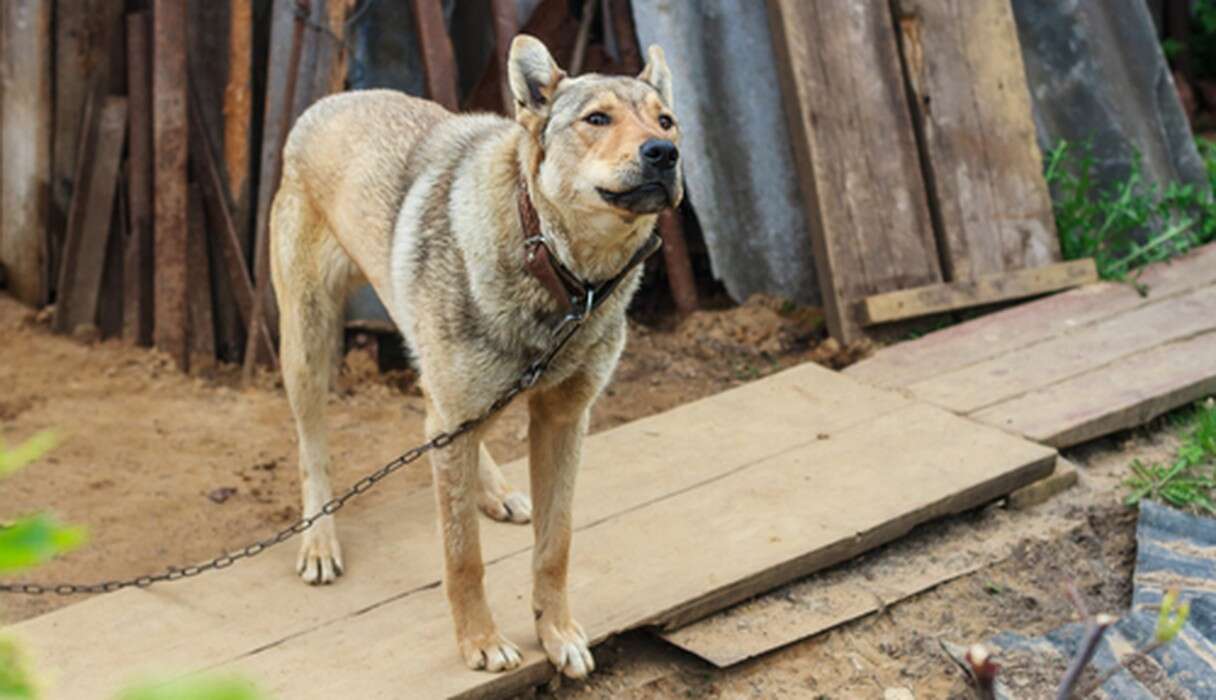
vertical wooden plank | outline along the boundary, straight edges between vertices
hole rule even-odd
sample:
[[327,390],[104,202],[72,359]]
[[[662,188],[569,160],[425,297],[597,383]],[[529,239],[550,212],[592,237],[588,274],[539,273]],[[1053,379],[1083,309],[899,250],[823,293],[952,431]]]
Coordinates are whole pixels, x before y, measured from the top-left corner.
[[78,326],[98,324],[98,306],[107,251],[112,227],[115,196],[127,124],[127,98],[112,96],[102,100],[97,116],[95,136],[85,133],[81,168],[77,169],[80,185],[73,194],[69,231],[58,285],[59,291],[52,327],[59,332],[73,332]]
[[[49,252],[53,269],[58,269],[65,237],[69,204],[75,188],[76,157],[78,150],[79,120],[91,89],[98,84],[110,85],[110,64],[113,29],[120,24],[123,0],[54,0],[55,10],[53,153]],[[102,93],[111,92],[107,86]]]
[[191,372],[214,367],[216,358],[216,348],[208,238],[200,191],[197,185],[190,185],[188,197],[188,285],[188,298],[190,365]]
[[127,203],[129,232],[124,264],[124,311],[123,336],[129,342],[145,346],[152,342],[153,313],[152,279],[152,153],[150,53],[149,46],[149,16],[146,11],[127,16],[128,124],[128,160]]
[[492,25],[495,43],[492,73],[496,73],[502,99],[502,112],[507,115],[514,115],[514,101],[510,91],[508,79],[507,60],[511,42],[519,30],[516,0],[491,0]]
[[125,265],[124,252],[127,246],[127,233],[128,229],[126,205],[127,198],[125,169],[120,162],[112,208],[109,233],[105,250],[103,268],[98,301],[97,324],[103,338],[120,337],[123,331],[124,299],[124,279]]
[[255,232],[254,277],[256,288],[247,328],[244,362],[244,376],[247,382],[260,356],[258,326],[264,322],[272,329],[278,327],[272,306],[266,303],[267,296],[272,293],[269,277],[268,230],[270,207],[281,176],[281,158],[282,148],[293,120],[292,109],[295,103],[295,94],[303,41],[303,20],[295,14],[296,0],[275,0],[272,8],[271,45],[268,63]]
[[252,170],[253,156],[253,45],[254,37],[253,0],[231,0],[229,18],[229,39],[228,74],[223,97],[223,113],[224,121],[222,149],[227,186],[234,206],[233,214],[242,254],[247,257],[252,251],[251,236],[253,204]]
[[424,67],[426,73],[429,98],[452,111],[456,111],[458,107],[456,68],[453,47],[447,29],[441,3],[436,0],[412,0],[413,8]]
[[915,114],[923,137],[925,163],[940,229],[942,262],[946,279],[955,281],[1050,264],[1061,259],[1050,196],[1045,182],[1016,28],[1009,0],[986,0],[982,2],[954,2],[947,0],[895,0],[903,53]]
[[181,369],[188,369],[187,334],[188,311],[187,300],[187,237],[187,115],[186,24],[184,3],[179,0],[154,0],[152,93],[153,109],[154,185],[154,337],[156,346],[169,354]]
[[51,182],[51,0],[6,0],[3,4],[3,36],[0,45],[3,61],[0,77],[3,87],[0,108],[3,119],[0,142],[0,263],[5,267],[8,290],[28,305],[45,303],[48,284],[46,265],[46,233]]
[[890,9],[884,2],[801,2],[797,0],[768,0],[776,57],[805,202],[829,330],[840,341],[848,344],[863,336],[856,301],[872,294],[938,282],[942,279]]

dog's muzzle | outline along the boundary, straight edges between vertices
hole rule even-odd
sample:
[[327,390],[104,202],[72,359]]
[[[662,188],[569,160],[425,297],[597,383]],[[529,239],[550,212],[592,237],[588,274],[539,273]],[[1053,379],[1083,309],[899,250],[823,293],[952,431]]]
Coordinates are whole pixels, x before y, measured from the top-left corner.
[[664,139],[648,139],[638,148],[640,185],[618,192],[597,188],[602,198],[611,205],[637,213],[654,213],[675,205],[677,200],[677,187],[679,151],[672,141]]

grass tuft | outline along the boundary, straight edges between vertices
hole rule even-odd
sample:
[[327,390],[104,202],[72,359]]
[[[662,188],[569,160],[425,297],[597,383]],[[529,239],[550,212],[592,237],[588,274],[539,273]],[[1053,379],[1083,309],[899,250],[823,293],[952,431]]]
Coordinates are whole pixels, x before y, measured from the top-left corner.
[[[1063,141],[1047,154],[1045,177],[1053,192],[1053,205],[1064,259],[1094,258],[1100,276],[1104,279],[1135,282],[1135,271],[1150,263],[1168,259],[1216,239],[1216,143],[1200,139],[1197,144],[1208,174],[1209,188],[1197,187],[1193,184],[1171,183],[1163,188],[1145,181],[1141,161],[1137,155],[1126,180],[1104,188],[1095,181],[1095,162],[1090,145]],[[1135,237],[1148,231],[1148,240],[1142,243]]]
[[1216,400],[1209,399],[1197,406],[1183,429],[1187,433],[1176,453],[1174,461],[1169,464],[1158,463],[1146,464],[1137,459],[1130,464],[1132,474],[1124,483],[1131,490],[1124,502],[1132,506],[1146,498],[1163,502],[1181,509],[1216,515]]

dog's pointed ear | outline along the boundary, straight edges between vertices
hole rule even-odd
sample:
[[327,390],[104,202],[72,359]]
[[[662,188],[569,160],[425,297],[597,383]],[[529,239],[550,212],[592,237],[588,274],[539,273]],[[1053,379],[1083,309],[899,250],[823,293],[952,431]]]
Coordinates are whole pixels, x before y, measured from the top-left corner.
[[672,87],[672,76],[666,61],[664,52],[660,46],[652,45],[648,48],[647,55],[648,59],[645,67],[639,75],[639,79],[653,86],[659,93],[665,104],[669,107],[674,107]]
[[547,114],[558,85],[567,75],[560,69],[543,43],[530,35],[520,34],[512,41],[508,61],[509,85],[517,107],[517,115],[526,110],[543,117]]

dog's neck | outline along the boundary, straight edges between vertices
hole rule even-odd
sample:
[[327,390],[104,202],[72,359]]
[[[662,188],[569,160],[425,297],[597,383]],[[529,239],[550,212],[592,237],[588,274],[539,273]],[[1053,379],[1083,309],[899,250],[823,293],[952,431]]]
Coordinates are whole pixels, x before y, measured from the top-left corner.
[[[628,261],[630,257],[644,242],[655,226],[657,214],[637,215],[627,220],[616,214],[601,212],[587,215],[565,211],[549,202],[542,194],[537,182],[543,153],[535,139],[524,136],[519,140],[516,200],[524,239],[541,236],[554,262],[580,282],[597,283],[614,276]],[[528,227],[534,225],[535,229],[529,233]],[[566,215],[578,220],[567,220]]]

